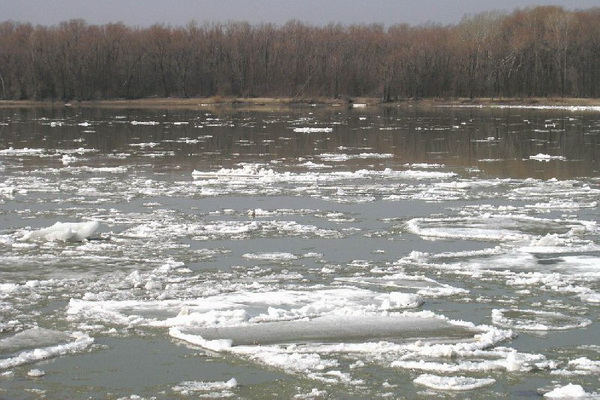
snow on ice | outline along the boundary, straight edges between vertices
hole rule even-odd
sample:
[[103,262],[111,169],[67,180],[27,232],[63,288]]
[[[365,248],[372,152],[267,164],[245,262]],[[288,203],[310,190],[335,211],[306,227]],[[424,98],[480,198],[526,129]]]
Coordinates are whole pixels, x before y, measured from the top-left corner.
[[23,240],[40,241],[49,241],[80,242],[88,238],[97,230],[100,225],[98,221],[88,221],[90,222],[70,223],[57,222],[50,227],[34,231],[29,232],[24,235]]

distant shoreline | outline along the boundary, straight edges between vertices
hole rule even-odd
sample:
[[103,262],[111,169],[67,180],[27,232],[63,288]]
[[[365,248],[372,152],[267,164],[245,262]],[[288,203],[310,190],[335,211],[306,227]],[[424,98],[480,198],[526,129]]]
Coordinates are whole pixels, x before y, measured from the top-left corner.
[[588,108],[600,111],[600,99],[596,98],[502,98],[448,99],[438,98],[416,99],[405,99],[389,102],[383,102],[377,98],[330,99],[326,98],[311,99],[285,98],[233,98],[216,96],[208,98],[153,98],[75,101],[64,102],[58,101],[0,100],[0,108],[61,107],[105,108],[180,109],[201,109],[208,108],[265,110],[307,106],[321,106],[354,108],[365,107],[458,107],[512,107],[535,108]]

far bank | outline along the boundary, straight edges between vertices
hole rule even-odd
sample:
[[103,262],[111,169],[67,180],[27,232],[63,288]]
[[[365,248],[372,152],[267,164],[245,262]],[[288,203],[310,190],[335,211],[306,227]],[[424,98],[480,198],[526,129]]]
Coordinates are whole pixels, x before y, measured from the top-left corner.
[[211,108],[245,110],[271,110],[314,106],[355,108],[372,107],[421,107],[470,106],[493,107],[499,106],[518,107],[581,107],[600,108],[600,99],[594,98],[479,98],[472,99],[464,98],[450,99],[446,98],[404,99],[388,102],[383,102],[378,98],[365,97],[340,99],[328,98],[244,98],[215,96],[204,98],[157,98],[123,99],[61,102],[63,101],[0,100],[0,108],[58,107],[138,108],[178,109],[207,109]]

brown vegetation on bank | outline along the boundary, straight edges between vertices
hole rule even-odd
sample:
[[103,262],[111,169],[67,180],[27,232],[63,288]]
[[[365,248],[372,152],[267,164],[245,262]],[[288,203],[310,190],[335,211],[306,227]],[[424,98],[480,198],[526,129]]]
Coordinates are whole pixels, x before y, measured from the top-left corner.
[[209,98],[153,98],[98,100],[72,101],[68,102],[47,100],[43,101],[27,100],[0,100],[0,108],[59,107],[86,107],[120,109],[198,109],[252,111],[264,111],[285,110],[291,108],[311,107],[315,106],[324,107],[343,107],[350,108],[356,106],[410,107],[485,106],[524,106],[589,107],[600,108],[600,99],[555,97],[551,98],[450,98],[405,99],[394,101],[382,102],[380,98],[355,98],[342,101],[332,98],[248,98],[226,97],[217,96]]
[[458,25],[399,25],[386,28],[380,25],[332,25],[317,27],[293,21],[282,26],[233,23],[199,25],[191,22],[186,28],[157,25],[146,28],[129,27],[122,24],[90,25],[79,19],[48,27],[8,21],[0,24],[0,100],[82,101],[120,99],[112,105],[131,104],[131,99],[144,106],[166,102],[188,107],[202,97],[205,103],[230,104],[237,102],[258,105],[276,100],[277,104],[308,102],[347,103],[357,98],[365,98],[369,101],[412,101],[416,99],[503,99],[600,98],[600,8],[578,11],[567,11],[559,7],[536,7],[507,14],[489,13],[466,17]]

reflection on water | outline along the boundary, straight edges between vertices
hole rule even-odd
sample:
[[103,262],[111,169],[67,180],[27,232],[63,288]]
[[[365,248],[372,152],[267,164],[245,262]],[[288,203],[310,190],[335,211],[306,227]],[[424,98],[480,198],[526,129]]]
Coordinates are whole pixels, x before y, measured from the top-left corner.
[[139,110],[80,108],[0,109],[0,398],[270,398],[496,398],[537,397],[556,388],[595,396],[600,373],[598,307],[600,303],[599,155],[600,113],[587,111],[459,108],[344,108],[307,106],[278,111],[245,111],[237,109]]
[[478,169],[491,176],[520,178],[531,177],[546,179],[554,177],[564,179],[581,176],[597,176],[600,142],[600,118],[597,113],[590,112],[455,108],[430,109],[394,108],[350,110],[331,108],[323,109],[306,107],[285,112],[227,112],[210,110],[117,110],[74,108],[1,110],[0,143],[4,148],[46,148],[60,150],[74,150],[83,147],[118,156],[123,153],[149,157],[162,157],[161,167],[167,166],[194,169],[231,165],[236,162],[284,162],[292,165],[304,159],[330,164],[320,155],[341,153],[346,154],[377,153],[394,155],[382,160],[356,159],[355,168],[374,164],[384,167],[394,167],[407,163],[433,163]]

